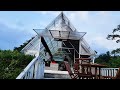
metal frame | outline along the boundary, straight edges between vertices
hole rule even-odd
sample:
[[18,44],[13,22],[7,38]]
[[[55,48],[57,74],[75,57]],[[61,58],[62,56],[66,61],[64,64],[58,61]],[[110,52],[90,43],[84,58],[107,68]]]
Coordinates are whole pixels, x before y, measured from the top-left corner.
[[[87,32],[74,32],[68,31],[56,30],[49,30],[50,33],[52,37],[56,39],[57,38],[58,39],[62,39],[65,40],[63,39],[73,40],[80,40],[82,38],[83,38],[86,33]],[[63,32],[67,32],[68,34],[68,36],[66,38],[61,36],[63,33]],[[58,32],[58,34],[59,32],[58,37],[56,37],[54,35],[52,32],[56,33],[54,31]],[[79,33],[84,33],[83,35],[72,36],[73,35],[76,33],[76,34]],[[78,38],[78,36],[80,36],[82,37],[79,37],[79,39]]]
[[74,58],[74,64],[75,62],[75,48],[73,48],[61,47],[63,49],[69,49],[67,50],[71,49],[74,50],[74,56],[73,54]]
[[77,50],[75,48],[69,40],[70,45],[74,48],[77,53],[79,54]]

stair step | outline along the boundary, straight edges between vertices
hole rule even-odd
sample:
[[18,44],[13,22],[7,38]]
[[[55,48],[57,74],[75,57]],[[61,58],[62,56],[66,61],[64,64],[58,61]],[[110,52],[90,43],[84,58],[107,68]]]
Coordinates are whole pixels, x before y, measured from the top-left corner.
[[70,79],[70,77],[67,71],[61,71],[49,70],[45,70],[44,77],[47,78],[60,79]]

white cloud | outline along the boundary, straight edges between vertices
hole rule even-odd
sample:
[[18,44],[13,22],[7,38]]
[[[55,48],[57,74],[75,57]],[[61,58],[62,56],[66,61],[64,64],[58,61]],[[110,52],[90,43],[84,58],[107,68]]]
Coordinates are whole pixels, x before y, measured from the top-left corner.
[[49,12],[47,11],[33,11],[34,13],[43,14],[47,14]]
[[[120,44],[115,42],[116,41],[108,40],[103,36],[94,36],[96,37],[92,37],[90,38],[89,36],[89,42],[90,46],[98,47],[96,48],[102,47],[104,50],[105,48],[110,51],[120,47]],[[94,44],[95,45],[93,45],[93,44]]]
[[115,12],[112,11],[98,11],[98,14],[104,16],[110,15],[110,14]]
[[39,14],[47,15],[51,15],[49,14],[54,15],[55,15],[55,16],[59,14],[61,12],[59,11],[32,11]]
[[87,11],[80,11],[78,12],[77,13],[78,17],[82,20],[84,21],[88,20],[89,14],[89,12]]
[[76,14],[74,13],[70,13],[68,16],[68,18],[71,22],[75,20]]
[[[67,14],[67,17],[71,20],[75,20],[76,17],[76,21],[78,19],[80,19],[84,21],[88,20],[89,15],[89,11],[73,11],[67,12],[69,11],[63,11],[65,14],[66,16]],[[33,11],[36,13],[38,13],[46,15],[52,15],[56,16],[60,14],[62,11]]]
[[108,13],[105,11],[99,11],[99,14],[104,15]]
[[20,28],[18,29],[23,30],[22,27],[19,27],[18,23],[11,23],[7,21],[1,19],[0,22],[1,23],[5,25],[10,28],[16,29]]
[[89,15],[89,11],[69,11],[71,12],[65,11],[66,14],[68,18],[72,19],[70,20],[74,20],[78,21],[79,19],[83,21],[89,20],[88,19]]
[[45,11],[41,11],[41,14],[47,14],[49,12]]

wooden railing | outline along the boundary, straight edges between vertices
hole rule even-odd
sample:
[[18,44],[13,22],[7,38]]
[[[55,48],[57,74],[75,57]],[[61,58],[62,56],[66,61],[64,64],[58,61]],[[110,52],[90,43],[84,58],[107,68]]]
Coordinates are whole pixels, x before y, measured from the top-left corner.
[[43,79],[44,77],[44,69],[45,65],[43,60],[38,56],[39,57],[34,58],[28,65],[20,74],[16,79]]
[[110,76],[115,77],[117,72],[119,68],[101,68],[101,75],[104,76]]

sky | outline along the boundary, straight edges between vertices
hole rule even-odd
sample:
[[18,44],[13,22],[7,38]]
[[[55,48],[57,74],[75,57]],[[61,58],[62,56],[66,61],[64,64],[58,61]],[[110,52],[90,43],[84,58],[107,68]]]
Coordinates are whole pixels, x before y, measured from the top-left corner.
[[[12,49],[15,47],[17,47],[22,44],[27,40],[36,35],[36,34],[33,29],[42,29],[46,27],[54,19],[62,12],[60,11],[0,11],[0,49]],[[95,50],[99,53],[97,54],[105,53],[106,51],[110,51],[112,50],[120,47],[120,43],[116,43],[115,41],[107,40],[106,38],[108,34],[111,34],[113,29],[117,27],[120,23],[120,11],[63,11],[64,13],[68,18],[76,29],[80,32],[87,32],[87,33],[84,37],[85,39],[93,50]]]

